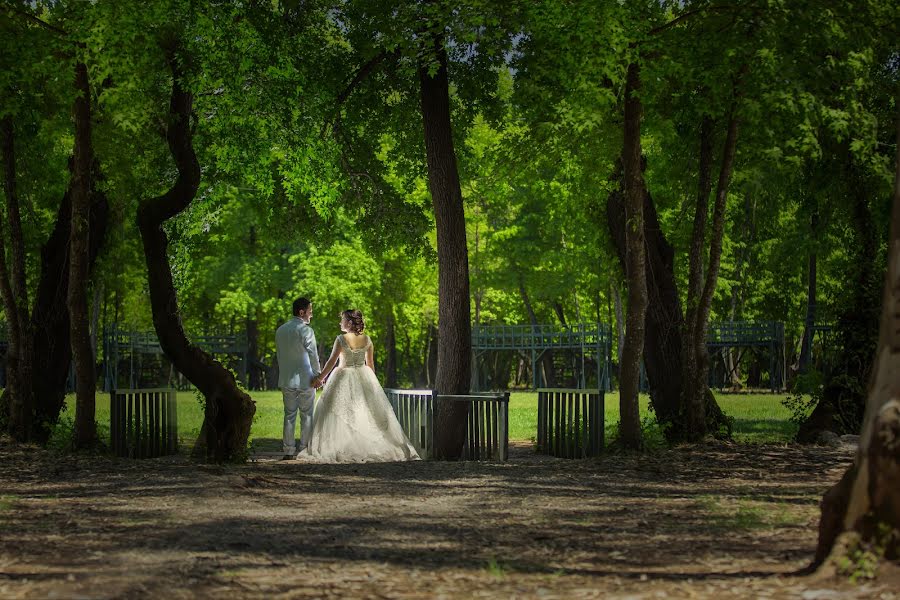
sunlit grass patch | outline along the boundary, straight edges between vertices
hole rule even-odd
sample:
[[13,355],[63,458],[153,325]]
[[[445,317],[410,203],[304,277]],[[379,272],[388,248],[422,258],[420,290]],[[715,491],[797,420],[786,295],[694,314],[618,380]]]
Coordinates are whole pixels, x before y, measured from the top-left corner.
[[[743,443],[784,443],[792,441],[797,426],[789,420],[790,411],[780,403],[784,396],[773,394],[717,394],[716,398],[725,413],[734,418],[734,440]],[[251,439],[280,439],[282,434],[283,408],[280,390],[249,392],[256,404],[256,413],[251,430]],[[509,416],[509,440],[534,441],[537,431],[537,392],[512,392],[510,397]],[[182,446],[192,444],[199,432],[203,419],[203,409],[193,389],[177,393],[179,439]],[[619,393],[614,391],[605,394],[604,403],[605,430],[607,443],[616,436],[619,419]],[[98,392],[96,396],[96,417],[101,442],[109,443],[109,394]],[[648,395],[640,394],[640,415],[646,429],[645,436],[661,440],[661,433],[655,423],[655,416],[650,409]],[[74,421],[75,394],[69,394],[61,419]],[[67,433],[64,427],[59,434]]]
[[719,529],[773,529],[794,526],[801,526],[806,524],[807,516],[793,506],[780,502],[776,503],[747,499],[726,499],[721,497],[705,495],[700,497],[696,500],[696,506],[703,514],[703,519],[706,525]]

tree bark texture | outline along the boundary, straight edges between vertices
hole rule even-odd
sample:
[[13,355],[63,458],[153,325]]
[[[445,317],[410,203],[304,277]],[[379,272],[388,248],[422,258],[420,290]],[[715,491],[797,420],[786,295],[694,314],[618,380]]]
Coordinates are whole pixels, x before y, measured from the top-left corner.
[[97,436],[95,417],[95,357],[92,353],[90,333],[90,319],[87,295],[87,286],[89,266],[89,231],[92,179],[91,105],[87,66],[83,63],[77,63],[75,69],[76,98],[74,104],[75,139],[71,188],[71,222],[69,246],[69,270],[67,302],[69,313],[70,339],[75,368],[76,384],[76,406],[74,432],[74,443],[77,448],[87,448],[96,444]]
[[392,308],[386,311],[385,338],[385,354],[384,365],[385,387],[392,388],[396,388],[398,384],[397,373],[397,354],[396,343],[395,320]]
[[249,315],[246,319],[247,345],[246,366],[248,386],[250,390],[263,390],[264,375],[259,354],[259,330],[257,314],[258,310],[253,308],[253,315]]
[[[646,315],[646,327],[643,359],[649,383],[651,402],[658,421],[662,424],[667,440],[674,443],[683,440],[683,434],[678,417],[681,409],[682,365],[682,335],[684,320],[674,272],[674,250],[667,240],[660,226],[655,206],[649,192],[645,188],[643,204],[646,248],[646,277],[649,302]],[[606,210],[607,224],[620,264],[625,267],[625,213],[622,187],[622,173],[619,169],[612,177],[620,183],[620,189],[612,191],[608,196]],[[716,423],[716,428],[728,425],[728,421],[707,388],[706,401],[706,417]]]
[[[34,440],[40,443],[46,443],[64,405],[68,375],[72,359],[69,317],[67,302],[68,295],[69,243],[71,220],[71,195],[68,190],[61,201],[53,231],[41,250],[41,269],[31,319],[34,342],[35,367],[32,372],[31,385],[34,397],[34,420],[33,424]],[[92,190],[90,221],[89,269],[92,269],[105,239],[108,224],[109,206],[105,194]],[[95,182],[100,175],[98,170],[92,178]],[[93,167],[98,168],[95,161]]]
[[[442,394],[466,394],[469,390],[471,371],[471,333],[469,280],[464,208],[452,135],[447,58],[441,37],[435,35],[430,54],[437,60],[438,70],[431,76],[427,63],[419,66],[419,77],[429,189],[432,198],[437,236],[439,295],[439,334],[438,359],[435,387]],[[435,454],[437,458],[455,460],[461,456],[465,435],[469,406],[463,402],[438,402],[435,407]]]
[[[684,342],[684,379],[682,383],[683,405],[683,440],[697,441],[710,432],[716,433],[720,414],[713,413],[711,420],[705,415],[710,396],[708,385],[709,357],[706,342],[711,305],[717,282],[723,243],[726,202],[735,158],[739,124],[734,105],[729,120],[716,189],[709,246],[709,258],[701,289],[699,285],[700,279],[695,282],[696,288],[689,289],[687,327],[687,338]],[[694,261],[699,261],[699,254],[695,260],[693,253],[698,241],[702,249],[705,229],[709,183],[701,181],[692,242],[692,277],[701,275],[699,263],[694,273]],[[696,218],[702,221],[703,228],[698,230]],[[704,142],[701,142],[701,163],[704,155]],[[692,298],[690,292],[700,294]],[[711,143],[707,148],[707,152],[711,152]]]
[[[712,187],[712,176],[714,124],[710,116],[704,116],[700,128],[700,145],[698,171],[698,191],[695,207],[689,255],[689,271],[684,330],[682,341],[682,418],[685,431],[689,432],[695,429],[697,422],[702,431],[704,420],[704,406],[698,394],[697,382],[700,367],[697,349],[698,341],[697,320],[702,293],[704,277],[704,254],[709,207],[709,198]],[[702,342],[705,352],[705,338]]]
[[[891,224],[888,242],[888,266],[884,283],[877,348],[875,353],[858,449],[854,462],[839,483],[823,497],[818,544],[813,566],[819,566],[830,553],[840,531],[855,531],[865,541],[879,541],[885,544],[885,556],[895,560],[900,554],[900,146],[899,144],[896,161]],[[900,117],[897,123],[897,140],[900,144]]]
[[163,196],[141,200],[138,210],[138,223],[142,238],[147,266],[153,322],[161,347],[176,367],[205,397],[205,416],[197,446],[204,445],[207,459],[215,461],[235,460],[241,458],[245,450],[256,405],[250,397],[239,389],[232,374],[210,356],[188,340],[182,327],[178,304],[167,253],[168,240],[162,224],[188,207],[196,194],[200,181],[200,167],[193,149],[190,122],[193,96],[181,86],[181,62],[169,51],[168,60],[174,76],[166,138],[179,175],[174,184]]
[[[22,442],[29,441],[31,437],[33,406],[33,397],[30,386],[32,363],[32,336],[30,330],[30,321],[27,311],[27,290],[25,284],[25,269],[24,238],[22,233],[19,202],[16,183],[15,130],[12,118],[8,116],[2,120],[2,152],[4,164],[4,186],[6,202],[6,223],[0,223],[0,292],[2,296],[9,337],[7,352],[7,397],[8,415],[7,430],[14,440]],[[9,249],[6,243],[6,226],[9,230]],[[8,267],[7,254],[11,259]]]
[[624,132],[622,162],[624,174],[625,240],[625,272],[628,290],[627,300],[625,341],[620,364],[620,416],[619,433],[621,445],[629,450],[642,448],[639,411],[639,388],[640,368],[644,344],[646,312],[648,305],[644,224],[644,208],[645,186],[641,165],[641,132],[642,104],[639,95],[641,87],[639,64],[633,63],[628,66],[625,92],[624,121]]

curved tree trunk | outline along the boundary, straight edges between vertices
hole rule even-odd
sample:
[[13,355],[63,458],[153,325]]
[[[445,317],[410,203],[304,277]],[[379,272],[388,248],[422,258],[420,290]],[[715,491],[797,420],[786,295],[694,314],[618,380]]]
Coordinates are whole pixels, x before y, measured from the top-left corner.
[[[823,497],[818,543],[812,567],[820,566],[830,553],[839,534],[843,531],[855,531],[864,541],[886,543],[885,554],[890,560],[900,557],[900,149],[896,161],[891,225],[888,243],[888,266],[884,283],[878,342],[868,392],[858,450],[855,460],[840,482]],[[900,118],[897,124],[897,140],[900,145]]]
[[200,181],[200,167],[193,149],[190,122],[193,95],[181,87],[181,61],[170,51],[167,57],[174,76],[170,106],[170,118],[167,128],[167,141],[178,172],[177,180],[171,189],[160,197],[141,200],[138,211],[138,225],[141,233],[147,265],[153,322],[162,349],[176,367],[205,397],[205,416],[198,445],[205,444],[207,459],[219,461],[240,459],[245,450],[256,405],[250,397],[239,389],[232,374],[205,352],[189,342],[182,327],[178,304],[167,253],[168,239],[162,227],[163,223],[185,209],[195,197]]
[[[471,335],[469,278],[464,209],[452,136],[447,58],[442,39],[435,35],[428,57],[437,60],[438,68],[433,77],[429,72],[427,59],[419,68],[419,75],[429,188],[432,198],[437,234],[437,247],[439,279],[439,343],[435,387],[441,394],[464,394],[469,391],[471,372]],[[435,428],[434,445],[436,458],[457,460],[462,453],[469,407],[466,402],[436,402],[434,418]]]
[[89,268],[89,230],[92,181],[92,160],[90,91],[86,64],[78,63],[75,68],[75,85],[77,96],[74,104],[75,140],[71,189],[71,224],[69,246],[69,270],[67,304],[69,312],[70,339],[75,366],[76,384],[76,407],[74,431],[74,443],[76,448],[86,448],[94,445],[98,439],[95,418],[95,362],[90,339],[90,323],[87,296],[87,283]]

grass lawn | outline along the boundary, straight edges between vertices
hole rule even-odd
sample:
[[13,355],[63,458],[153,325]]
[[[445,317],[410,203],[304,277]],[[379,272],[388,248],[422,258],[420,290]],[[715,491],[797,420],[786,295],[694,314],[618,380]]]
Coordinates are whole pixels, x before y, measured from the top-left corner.
[[[719,404],[727,415],[734,417],[734,441],[749,443],[781,443],[790,441],[796,431],[796,425],[789,421],[790,412],[780,403],[784,396],[776,394],[716,394]],[[281,439],[283,409],[280,391],[252,392],[257,408],[250,438]],[[509,437],[513,440],[532,440],[536,434],[537,410],[537,394],[533,392],[515,392],[511,394],[509,417]],[[178,393],[178,412],[179,436],[185,442],[192,442],[198,433],[202,422],[202,409],[192,390]],[[608,440],[614,439],[618,420],[619,392],[612,392],[605,395],[605,420]],[[101,438],[109,440],[109,394],[97,393],[97,419]],[[648,407],[648,396],[641,395],[641,416],[645,426],[645,435],[650,439],[663,439]],[[74,395],[68,395],[60,433],[71,429],[71,423],[74,419]]]

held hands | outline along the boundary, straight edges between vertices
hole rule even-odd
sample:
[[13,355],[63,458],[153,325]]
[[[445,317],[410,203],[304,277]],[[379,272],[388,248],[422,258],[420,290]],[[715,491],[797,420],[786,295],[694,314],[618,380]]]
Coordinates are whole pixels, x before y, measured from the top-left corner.
[[324,384],[326,378],[321,374],[311,379],[311,385],[316,389],[320,389]]

